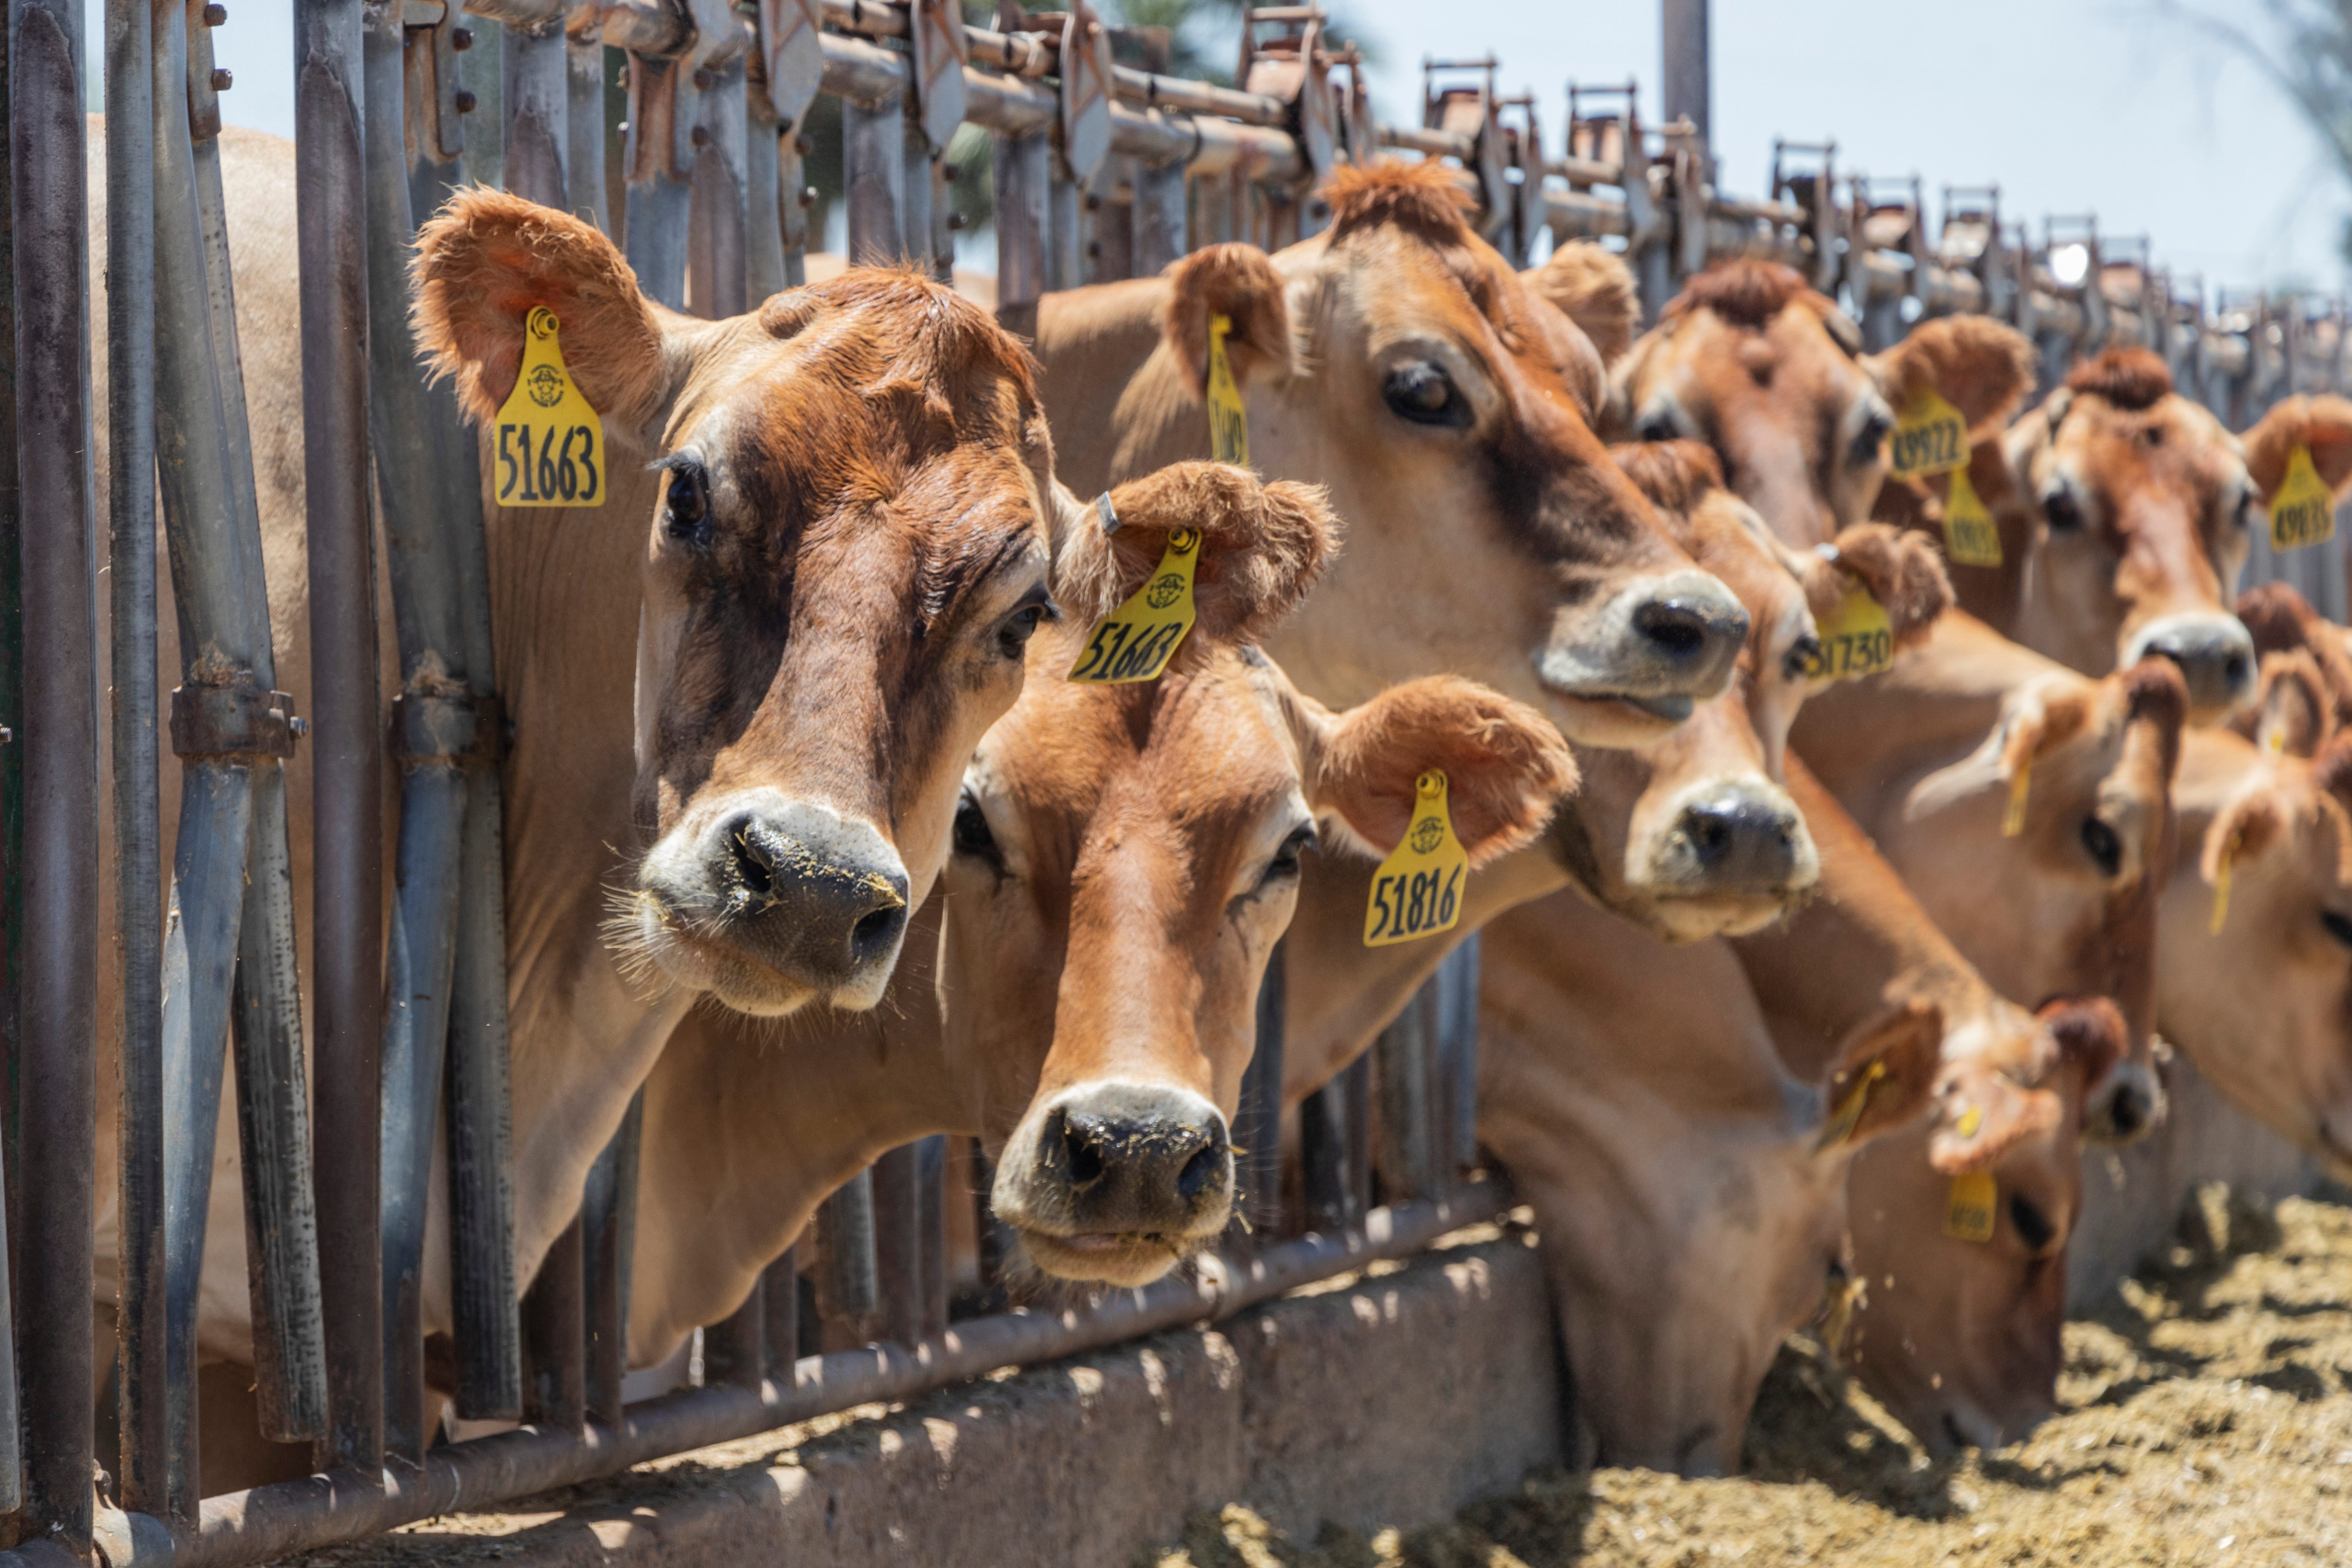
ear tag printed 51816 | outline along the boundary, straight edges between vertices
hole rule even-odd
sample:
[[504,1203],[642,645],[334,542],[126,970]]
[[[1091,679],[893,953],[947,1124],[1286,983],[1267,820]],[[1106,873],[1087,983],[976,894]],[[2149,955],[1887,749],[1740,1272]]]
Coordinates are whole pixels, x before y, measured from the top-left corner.
[[1999,533],[1990,511],[1973,489],[1965,466],[1951,470],[1949,493],[1945,502],[1943,525],[1947,556],[1953,563],[1979,567],[2000,567],[2003,560]]
[[1362,941],[1367,947],[1386,946],[1449,931],[1458,921],[1468,858],[1451,826],[1447,775],[1443,769],[1429,769],[1418,775],[1412,817],[1404,836],[1374,874]]
[[1879,674],[1890,667],[1892,660],[1892,629],[1888,616],[1865,587],[1856,582],[1835,611],[1817,623],[1819,648],[1807,673],[1813,682],[1829,682]]
[[1209,411],[1213,458],[1217,461],[1249,467],[1248,437],[1245,409],[1231,365],[1225,341],[1233,325],[1228,316],[1214,313],[1211,316],[1206,397]]
[[1958,1175],[1951,1180],[1943,1226],[1946,1234],[1958,1239],[1977,1244],[1990,1241],[1993,1236],[1998,1188],[1994,1176],[1988,1171],[1977,1171]]
[[526,316],[522,354],[515,385],[497,415],[497,501],[506,506],[602,507],[605,492],[602,420],[567,372],[560,347],[557,317],[545,306],[533,306]]
[[1068,679],[1074,682],[1116,684],[1157,679],[1195,621],[1194,574],[1200,550],[1199,531],[1181,527],[1171,532],[1160,563],[1142,585],[1097,626]]
[[1900,414],[1890,439],[1890,472],[1896,478],[1918,477],[1952,471],[1965,466],[1969,454],[1967,422],[1956,407],[1931,388],[1923,388]]
[[2299,444],[2291,452],[2284,478],[2269,510],[2273,548],[2277,551],[2288,551],[2327,542],[2335,536],[2335,499],[2326,483],[2317,474],[2308,447]]

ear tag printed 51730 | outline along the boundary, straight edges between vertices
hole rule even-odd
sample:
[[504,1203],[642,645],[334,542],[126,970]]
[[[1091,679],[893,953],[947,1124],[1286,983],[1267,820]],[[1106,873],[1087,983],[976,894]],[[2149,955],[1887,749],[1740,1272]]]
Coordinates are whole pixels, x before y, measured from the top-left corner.
[[526,316],[522,355],[514,388],[499,411],[497,425],[497,501],[506,506],[602,507],[605,492],[603,435],[599,416],[570,376],[561,353],[557,316],[544,306],[533,306]]
[[1952,471],[1965,466],[1969,454],[1967,422],[1956,407],[1931,388],[1923,388],[1899,415],[1890,439],[1890,472],[1896,478],[1918,477]]
[[1874,676],[1888,668],[1892,661],[1892,628],[1886,613],[1861,583],[1854,583],[1837,609],[1816,624],[1820,647],[1807,673],[1814,683]]
[[1210,319],[1209,363],[1206,382],[1206,399],[1209,411],[1213,458],[1217,461],[1249,467],[1247,416],[1238,385],[1232,371],[1226,340],[1233,325],[1228,316],[1213,313]]
[[1976,1171],[1953,1177],[1949,1185],[1943,1226],[1946,1234],[1958,1239],[1977,1244],[1990,1241],[1993,1236],[1998,1189],[1996,1180],[1990,1171]]
[[1198,531],[1181,527],[1171,533],[1160,563],[1142,585],[1097,626],[1068,679],[1074,682],[1112,684],[1155,680],[1163,671],[1195,620],[1194,577],[1201,542]]
[[2317,475],[2308,446],[2298,444],[2291,452],[2284,478],[2269,510],[2273,549],[2284,552],[2327,542],[2335,536],[2335,500],[2325,481]]
[[1451,826],[1447,775],[1443,769],[1428,769],[1417,776],[1412,817],[1404,836],[1374,874],[1362,941],[1367,947],[1385,946],[1433,935],[1452,929],[1458,920],[1468,857]]
[[1988,509],[1973,489],[1965,466],[1951,470],[1949,492],[1945,503],[1943,527],[1948,559],[1954,563],[1978,567],[2000,567],[2003,559],[1998,530]]

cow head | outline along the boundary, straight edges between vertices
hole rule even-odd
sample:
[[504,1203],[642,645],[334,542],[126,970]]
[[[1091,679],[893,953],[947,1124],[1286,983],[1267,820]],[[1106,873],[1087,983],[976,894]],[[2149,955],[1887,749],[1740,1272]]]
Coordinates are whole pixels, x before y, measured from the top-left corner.
[[1874,1144],[1853,1163],[1848,1213],[1860,1295],[1842,1353],[1870,1391],[1936,1455],[1970,1445],[1990,1450],[2019,1438],[2055,1409],[2064,1310],[2066,1241],[2081,1207],[2081,1158],[2077,1131],[2085,1088],[2105,1077],[2125,1047],[2124,1020],[2105,1000],[2046,1004],[2031,1027],[2009,1026],[1957,1051],[1949,1044],[1937,1085],[1936,1115],[1925,1125]]
[[2030,345],[2013,331],[1980,317],[1948,317],[1923,322],[1894,348],[1864,356],[1853,322],[1788,267],[1750,259],[1719,261],[1690,280],[1613,372],[1613,408],[1622,433],[1642,440],[1697,439],[1716,449],[1730,484],[1787,542],[1815,545],[1868,517],[1886,470],[1885,439],[1913,398],[1931,390],[1957,407],[1973,433],[1992,432],[2032,384]]
[[1859,584],[1886,607],[1900,647],[1916,641],[1944,607],[1949,592],[1931,551],[1879,525],[1857,524],[1825,552],[1791,551],[1775,538],[1750,507],[1724,487],[1712,453],[1697,443],[1680,441],[1612,448],[1621,465],[1657,509],[1666,531],[1703,568],[1733,588],[1750,618],[1730,689],[1701,706],[1675,732],[1641,748],[1579,751],[1585,785],[1555,825],[1549,842],[1580,884],[1607,905],[1674,942],[1752,931],[1783,912],[1813,885],[1819,863],[1801,815],[1780,785],[1787,735],[1810,685],[1809,664],[1820,648],[1815,624]]
[[1065,514],[1026,353],[982,311],[913,271],[863,270],[773,298],[754,313],[714,323],[685,319],[646,300],[620,253],[592,226],[496,192],[466,191],[423,227],[415,267],[419,341],[476,420],[491,421],[517,376],[526,310],[543,304],[557,316],[567,368],[604,424],[609,492],[602,509],[571,513],[566,526],[644,531],[643,605],[638,625],[603,631],[637,639],[635,814],[647,846],[614,923],[616,944],[656,975],[751,1014],[784,1015],[812,1001],[863,1009],[882,994],[906,926],[945,858],[957,784],[973,744],[1021,690],[1024,642],[1053,612],[1046,577]]
[[2232,1100],[2341,1173],[2352,1169],[2352,735],[2335,731],[2323,683],[2307,655],[2273,653],[2265,659],[2260,738],[2251,744],[2230,733],[2198,733],[2183,759],[2180,789],[2183,833],[2160,917],[2165,962],[2157,979],[2159,1026]]
[[[1285,482],[1261,487],[1240,469],[1196,462],[1117,489],[1111,498],[1120,528],[1075,545],[1058,593],[1073,619],[1036,640],[1030,687],[977,749],[956,815],[942,954],[949,1058],[999,1164],[992,1202],[1046,1274],[1128,1285],[1145,1283],[1225,1228],[1234,1194],[1229,1122],[1255,1040],[1255,998],[1269,954],[1290,921],[1305,854],[1316,847],[1384,855],[1406,831],[1422,772],[1444,769],[1454,828],[1475,865],[1530,841],[1574,776],[1566,747],[1543,716],[1464,680],[1427,677],[1337,714],[1301,696],[1252,643],[1297,602],[1329,552],[1330,523],[1316,492]],[[1154,682],[1103,687],[1065,681],[1094,623],[1155,569],[1170,529],[1201,530],[1199,619],[1172,668]]]
[[1213,246],[1172,266],[1161,346],[1119,403],[1119,472],[1147,464],[1168,441],[1197,442],[1212,317],[1231,321],[1226,344],[1249,411],[1250,458],[1265,472],[1327,482],[1352,543],[1326,585],[1270,646],[1302,687],[1331,700],[1360,701],[1389,683],[1438,668],[1475,677],[1549,712],[1570,739],[1599,745],[1638,743],[1664,734],[1726,685],[1747,626],[1738,604],[1657,531],[1653,510],[1623,478],[1594,433],[1605,384],[1593,346],[1466,226],[1464,196],[1443,167],[1390,163],[1339,172],[1325,193],[1334,216],[1327,233],[1272,258],[1244,246]]

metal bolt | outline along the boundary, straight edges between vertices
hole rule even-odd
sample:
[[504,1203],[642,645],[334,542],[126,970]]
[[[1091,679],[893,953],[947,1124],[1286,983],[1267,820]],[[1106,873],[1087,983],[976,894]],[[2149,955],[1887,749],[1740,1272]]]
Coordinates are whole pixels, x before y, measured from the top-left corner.
[[1098,211],[1103,205],[1100,196],[1093,193],[1087,193],[1084,197],[1084,205],[1086,210],[1089,212]]
[[949,214],[947,220],[947,227],[952,231],[961,231],[969,226],[969,220],[961,212]]
[[1091,259],[1098,259],[1102,253],[1102,247],[1099,241],[1089,241],[1087,247],[1087,255]]
[[289,720],[289,733],[298,740],[307,736],[310,727],[310,721],[306,718],[299,716],[291,716]]
[[462,52],[470,49],[475,41],[475,35],[469,27],[458,26],[453,30],[451,37],[451,46],[454,51]]
[[794,122],[791,117],[782,117],[778,122],[778,132],[779,135],[791,132],[793,127]]
[[207,27],[217,27],[225,25],[227,18],[226,5],[216,3],[208,4],[203,8],[202,18]]
[[232,71],[226,68],[215,68],[210,72],[209,84],[214,92],[218,93],[229,90],[233,82]]
[[708,129],[700,125],[697,125],[692,128],[690,136],[691,144],[698,149],[710,145],[712,138]]
[[961,171],[957,165],[942,161],[940,165],[941,176],[945,181],[953,182],[960,178]]
[[820,197],[816,187],[809,186],[803,189],[799,196],[799,205],[803,210],[813,208]]
[[455,108],[459,114],[470,113],[477,107],[478,100],[473,92],[461,89],[455,94]]
[[708,67],[697,68],[693,74],[692,82],[697,90],[709,91],[714,84],[716,79]]
[[805,132],[795,136],[794,146],[797,153],[804,157],[813,152],[813,141]]

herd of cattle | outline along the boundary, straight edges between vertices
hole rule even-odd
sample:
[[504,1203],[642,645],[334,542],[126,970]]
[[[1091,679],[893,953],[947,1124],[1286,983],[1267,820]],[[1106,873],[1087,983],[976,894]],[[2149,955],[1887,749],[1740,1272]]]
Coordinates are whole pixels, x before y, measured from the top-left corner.
[[[2162,1114],[2158,1035],[2279,1133],[2333,1161],[2352,1145],[2352,646],[2281,590],[2232,600],[2248,536],[2294,471],[2352,489],[2352,402],[2294,397],[2232,436],[2137,351],[2105,352],[2035,404],[2028,342],[1986,319],[1933,319],[1874,356],[1838,309],[1782,267],[1731,260],[1698,275],[1645,332],[1618,258],[1577,244],[1522,274],[1472,232],[1444,170],[1394,161],[1335,174],[1327,231],[1277,254],[1220,244],[1148,278],[1046,296],[1032,345],[913,271],[860,268],[713,322],[653,305],[595,227],[494,191],[462,193],[422,228],[412,273],[417,341],[476,420],[492,422],[515,384],[531,307],[554,312],[565,365],[611,447],[602,508],[489,508],[499,679],[514,727],[506,767],[516,1246],[526,1279],[576,1210],[590,1163],[646,1089],[627,1356],[646,1368],[732,1311],[834,1190],[885,1151],[937,1131],[976,1136],[994,1162],[993,1209],[1047,1276],[1139,1284],[1226,1229],[1237,1195],[1230,1137],[1268,955],[1287,933],[1286,1110],[1345,1069],[1462,938],[1484,929],[1478,1136],[1537,1213],[1586,1460],[1709,1473],[1737,1468],[1752,1398],[1780,1342],[1808,1322],[1930,1448],[2011,1442],[2053,1408],[2084,1142],[2130,1138]],[[289,144],[234,130],[222,136],[277,639],[297,702],[309,702]],[[1368,946],[1367,898],[1434,769],[1470,874],[1445,934]],[[1193,624],[1159,679],[1104,686],[1067,679],[1098,623],[1158,574],[1172,543],[1192,552]],[[200,1338],[207,1361],[252,1359],[235,1136],[220,1138]],[[1889,438],[1925,407],[1958,411],[1964,466],[1890,478]],[[1209,382],[1228,375],[1245,410],[1250,469],[1210,461]],[[1947,510],[1989,512],[2000,564],[1947,563]],[[446,1204],[436,1188],[425,1326],[449,1327]],[[1842,679],[1823,645],[1877,635],[1891,666]],[[117,1213],[101,1195],[96,1306],[111,1310]],[[263,1479],[212,1454],[206,1492]]]

